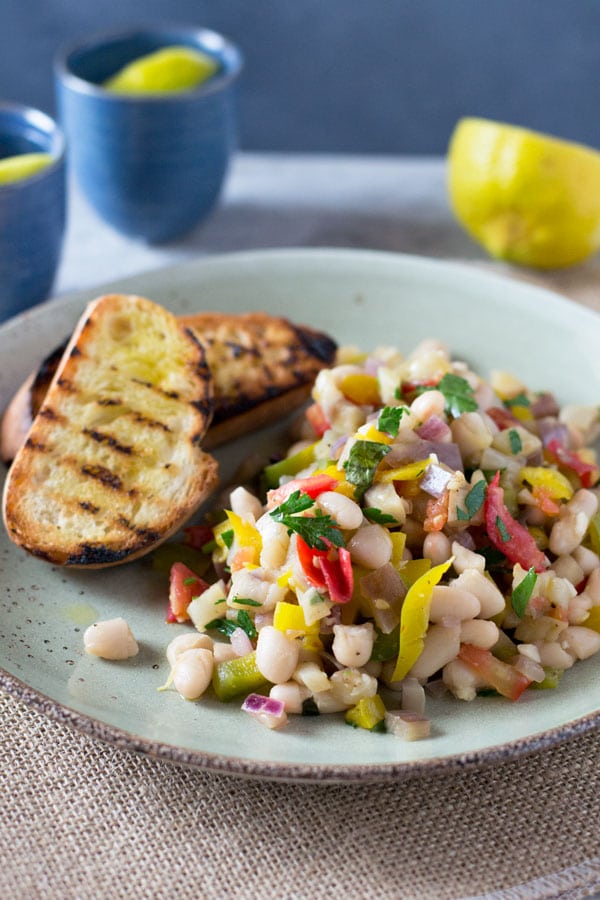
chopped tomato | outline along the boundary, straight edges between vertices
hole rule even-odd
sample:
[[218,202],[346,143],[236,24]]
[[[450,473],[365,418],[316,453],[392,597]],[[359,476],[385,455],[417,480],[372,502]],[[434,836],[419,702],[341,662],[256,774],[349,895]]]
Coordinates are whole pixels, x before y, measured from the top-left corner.
[[503,407],[490,407],[484,411],[494,422],[500,430],[506,430],[506,429],[521,425],[520,420],[509,410]]
[[354,577],[350,554],[348,550],[344,548],[321,550],[311,548],[298,534],[296,542],[298,557],[307,581],[314,587],[320,590],[326,590],[334,603],[341,604],[348,603],[352,596],[354,584]]
[[502,695],[514,701],[518,699],[531,682],[526,676],[509,664],[495,657],[489,650],[469,644],[462,644],[458,656],[463,662],[480,675],[483,680]]
[[196,549],[201,550],[206,545],[213,541],[214,536],[212,527],[207,525],[195,525],[184,528],[184,532],[186,537],[186,542]]
[[584,488],[592,488],[596,483],[600,475],[600,470],[597,465],[584,461],[577,452],[569,450],[556,439],[548,442],[547,449],[552,458],[560,465],[576,474],[580,479],[581,483]]
[[432,498],[427,502],[426,513],[423,525],[424,531],[429,533],[440,531],[446,525],[448,517],[449,495],[449,491],[445,490],[438,498]]
[[321,438],[331,426],[321,406],[317,403],[312,403],[306,410],[306,417],[317,437]]
[[166,622],[181,622],[190,621],[187,612],[187,608],[194,597],[199,595],[208,588],[208,584],[184,564],[180,562],[176,562],[171,566],[170,575],[169,600]]
[[558,516],[560,511],[560,505],[552,498],[550,489],[540,486],[533,486],[532,493],[538,507],[545,515],[553,517]]
[[231,561],[231,571],[234,572],[239,570],[250,564],[254,564],[255,550],[253,546],[248,546],[242,548],[236,552]]
[[406,402],[412,402],[418,395],[422,388],[429,387],[434,387],[438,384],[440,379],[429,379],[422,381],[403,381],[400,386],[400,392],[402,400]]
[[275,489],[267,492],[267,503],[269,510],[280,505],[288,499],[293,492],[298,491],[306,494],[314,500],[322,493],[326,491],[332,491],[339,486],[339,480],[323,473],[306,478],[294,479]]
[[500,472],[498,471],[487,489],[485,501],[485,514],[486,530],[489,538],[493,545],[499,550],[513,563],[518,563],[526,570],[533,566],[536,572],[540,572],[547,568],[547,562],[545,556],[537,546],[534,539],[527,529],[513,518],[504,503],[504,489],[499,485]]

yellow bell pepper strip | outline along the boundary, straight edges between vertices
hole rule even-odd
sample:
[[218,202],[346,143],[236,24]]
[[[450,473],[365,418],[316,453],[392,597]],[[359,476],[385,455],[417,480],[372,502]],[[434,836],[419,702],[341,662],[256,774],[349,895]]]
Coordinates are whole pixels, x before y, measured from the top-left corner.
[[520,469],[520,481],[528,483],[535,491],[535,488],[543,488],[552,500],[569,500],[573,496],[574,490],[570,482],[563,474],[556,470],[546,467],[538,466],[540,467],[527,466]]
[[547,447],[547,451],[551,458],[564,468],[572,472],[578,476],[581,482],[582,487],[587,488],[593,487],[597,482],[600,476],[600,468],[595,463],[585,461],[581,452],[571,451],[565,447],[556,439],[550,441]]
[[256,666],[256,652],[255,651],[245,656],[239,657],[219,663],[214,667],[212,683],[215,694],[219,700],[225,702],[244,694],[248,694],[257,691],[268,683]]
[[300,635],[315,634],[319,634],[319,621],[310,626],[307,625],[302,608],[298,605],[284,601],[278,601],[275,607],[273,622],[273,626],[281,632],[286,633],[290,631]]
[[403,562],[403,558],[406,542],[406,536],[405,532],[399,531],[397,532],[389,532],[389,536],[392,542],[392,552],[390,561],[396,570],[399,570]]
[[345,716],[345,720],[347,724],[370,731],[374,730],[381,726],[385,718],[386,710],[383,701],[380,696],[377,694],[372,697],[366,697],[359,700],[357,704],[346,712]]
[[499,482],[501,472],[497,471],[486,492],[485,505],[485,519],[487,535],[494,546],[513,563],[519,563],[526,571],[532,566],[537,573],[545,570],[549,563],[537,546],[534,539],[527,529],[513,518],[504,504],[504,491]]
[[398,569],[399,574],[406,587],[409,588],[420,578],[430,570],[432,561],[428,558],[419,558],[404,562]]
[[434,567],[417,579],[410,588],[404,600],[401,613],[399,647],[398,657],[391,681],[400,681],[406,676],[421,654],[424,646],[424,641],[429,622],[429,613],[434,588],[451,566],[454,557],[444,563]]
[[244,521],[237,514],[230,510],[225,510],[228,521],[240,548],[251,548],[253,552],[252,559],[248,558],[246,561],[250,563],[258,563],[262,546],[262,538],[260,532],[252,525]]
[[267,489],[273,489],[278,487],[282,476],[294,476],[314,462],[315,458],[315,449],[318,443],[316,442],[300,450],[296,453],[277,462],[265,467],[264,472],[265,481]]
[[345,376],[340,383],[340,389],[346,398],[355,404],[362,405],[377,406],[381,403],[378,379],[375,376],[364,373],[353,373]]
[[398,481],[410,481],[415,480],[420,477],[434,460],[432,456],[426,459],[410,463],[404,466],[397,468],[380,471],[376,473],[374,480],[376,482],[388,483]]

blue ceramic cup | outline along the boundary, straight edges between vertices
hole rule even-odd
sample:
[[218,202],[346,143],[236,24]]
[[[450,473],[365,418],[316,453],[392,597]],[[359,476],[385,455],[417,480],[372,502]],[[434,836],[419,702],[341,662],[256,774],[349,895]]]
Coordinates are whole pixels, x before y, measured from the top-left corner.
[[65,180],[65,143],[61,128],[48,116],[39,110],[11,103],[0,103],[0,159],[27,153],[49,153],[54,159],[47,167],[28,177],[0,185],[0,322],[46,299],[49,295],[60,259],[66,219]]
[[[59,112],[69,146],[69,161],[83,194],[101,217],[121,233],[152,243],[161,243],[185,235],[206,218],[218,200],[237,141],[237,119],[234,88],[243,63],[238,49],[222,36],[209,30],[174,29],[170,30],[140,30],[94,38],[60,54],[54,64]],[[166,46],[176,45],[198,49],[214,58],[218,66],[216,74],[195,89],[174,93],[125,95],[112,93],[101,85],[129,62]]]

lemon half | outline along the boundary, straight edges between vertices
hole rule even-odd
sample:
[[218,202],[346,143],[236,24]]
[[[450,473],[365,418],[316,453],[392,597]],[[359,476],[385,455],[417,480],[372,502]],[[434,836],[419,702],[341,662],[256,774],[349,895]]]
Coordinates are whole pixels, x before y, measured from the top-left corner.
[[455,215],[471,236],[485,247],[492,256],[514,263],[543,269],[569,266],[588,258],[600,248],[600,153],[590,148],[522,128],[479,118],[465,118],[458,123],[451,138],[448,153],[448,184],[450,199]]
[[216,60],[207,54],[190,47],[174,45],[159,50],[138,58],[121,69],[104,83],[104,87],[110,91],[122,94],[138,94],[178,92],[194,89],[216,73],[218,66]]
[[53,162],[53,158],[51,154],[41,152],[37,153],[32,152],[17,155],[0,159],[0,185],[7,184],[26,179],[37,173],[47,167]]

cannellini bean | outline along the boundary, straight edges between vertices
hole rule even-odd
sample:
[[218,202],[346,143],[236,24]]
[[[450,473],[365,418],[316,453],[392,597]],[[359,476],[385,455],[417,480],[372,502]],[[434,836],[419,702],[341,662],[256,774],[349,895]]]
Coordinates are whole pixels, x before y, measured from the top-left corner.
[[491,618],[504,610],[505,606],[505,601],[501,592],[492,581],[487,578],[479,569],[470,568],[464,570],[459,577],[450,582],[451,587],[467,591],[475,595],[481,606],[479,617],[487,619]]
[[458,445],[463,459],[467,465],[478,464],[484,449],[490,446],[493,438],[492,432],[480,414],[476,412],[465,412],[451,422],[451,428],[454,442]]
[[467,569],[475,569],[483,573],[485,570],[485,558],[481,555],[465,547],[457,541],[452,541],[451,554],[454,558],[453,565],[454,570],[460,575]]
[[571,625],[563,631],[560,638],[560,643],[563,649],[574,654],[578,660],[585,659],[597,653],[600,649],[600,634],[594,630],[580,625]]
[[168,645],[166,651],[166,656],[172,668],[178,656],[185,651],[191,649],[209,649],[212,653],[214,643],[211,637],[206,634],[193,632],[177,635]]
[[258,498],[243,486],[239,486],[232,491],[230,495],[230,504],[231,510],[239,516],[243,520],[254,524],[263,514],[263,506]]
[[568,608],[568,620],[570,625],[579,625],[584,624],[589,615],[590,610],[592,606],[592,601],[585,591],[571,599]]
[[530,644],[522,643],[517,646],[517,652],[522,655],[527,657],[535,662],[540,663],[541,659],[538,647],[534,644]]
[[111,660],[122,660],[137,655],[139,650],[138,645],[126,621],[119,617],[114,619],[101,621],[93,624],[87,628],[84,634],[84,648],[88,654]]
[[237,657],[234,648],[228,643],[218,641],[214,642],[213,650],[214,662],[216,666],[219,663],[231,660]]
[[589,576],[593,570],[600,567],[600,557],[590,549],[581,545],[573,551],[572,556],[581,568],[585,576]]
[[472,619],[461,623],[460,638],[460,642],[474,645],[486,649],[490,649],[497,643],[499,636],[499,627],[492,621],[481,619]]
[[358,529],[363,520],[363,514],[359,505],[354,501],[343,494],[332,491],[327,491],[320,494],[317,499],[316,504],[325,514],[329,514],[339,527],[344,530],[353,530]]
[[377,693],[377,679],[355,668],[347,668],[336,672],[330,677],[330,688],[332,695],[340,702],[352,707],[361,699],[372,697]]
[[410,407],[411,412],[421,423],[433,415],[441,417],[445,412],[446,399],[443,393],[438,390],[426,391],[415,398]]
[[430,559],[434,565],[441,564],[450,558],[451,554],[451,545],[449,539],[441,532],[432,532],[426,535],[423,545],[423,556]]
[[598,499],[592,491],[586,489],[582,489],[577,491],[569,501],[561,510],[560,518],[554,524],[550,533],[549,548],[555,555],[559,556],[572,553],[581,542],[587,530],[591,517],[598,511]]
[[381,482],[371,486],[365,493],[364,498],[364,503],[365,507],[370,507],[379,509],[384,514],[393,516],[398,524],[403,525],[407,515],[410,511],[411,507],[410,501],[403,498],[398,495],[392,483],[385,483]]
[[198,699],[207,689],[211,681],[213,669],[213,653],[205,648],[194,648],[186,650],[177,657],[172,672],[173,684],[180,695],[186,699],[191,700]]
[[584,591],[591,597],[593,605],[600,605],[600,568],[595,568],[590,574]]
[[424,714],[426,701],[425,690],[417,678],[409,676],[402,680],[401,708],[405,711],[409,711],[420,715]]
[[584,571],[576,561],[572,555],[564,555],[558,557],[552,564],[551,568],[559,577],[567,579],[572,585],[577,585],[584,579]]
[[377,569],[389,562],[392,552],[392,542],[387,529],[377,524],[367,524],[360,527],[347,544],[353,562],[366,568]]
[[299,654],[299,643],[274,627],[266,626],[259,632],[256,649],[256,665],[261,674],[269,681],[274,684],[281,684],[289,681],[298,664]]
[[452,617],[462,621],[474,618],[481,613],[481,605],[475,594],[456,585],[457,579],[450,586],[438,585],[433,588],[429,617],[431,622],[439,623],[445,617]]
[[460,624],[449,627],[439,624],[430,626],[424,640],[424,644],[422,652],[410,671],[410,676],[424,681],[435,673],[457,656],[460,649]]
[[262,538],[262,546],[260,554],[260,565],[266,569],[277,569],[285,563],[290,541],[285,525],[274,520],[267,512],[256,521],[256,527]]
[[270,691],[269,696],[274,699],[281,701],[284,705],[285,711],[290,714],[301,714],[303,710],[303,702],[310,697],[310,691],[296,682],[289,681],[281,684],[274,684]]
[[535,645],[539,648],[540,661],[543,666],[564,670],[570,668],[574,663],[575,659],[575,655],[568,652],[557,642],[539,642]]
[[337,661],[343,666],[360,668],[366,664],[370,658],[375,638],[373,624],[370,622],[359,625],[333,625],[334,637],[332,651]]
[[459,659],[454,659],[444,667],[442,677],[444,683],[455,697],[462,700],[469,701],[474,700],[478,689],[486,686],[486,682],[472,669]]

